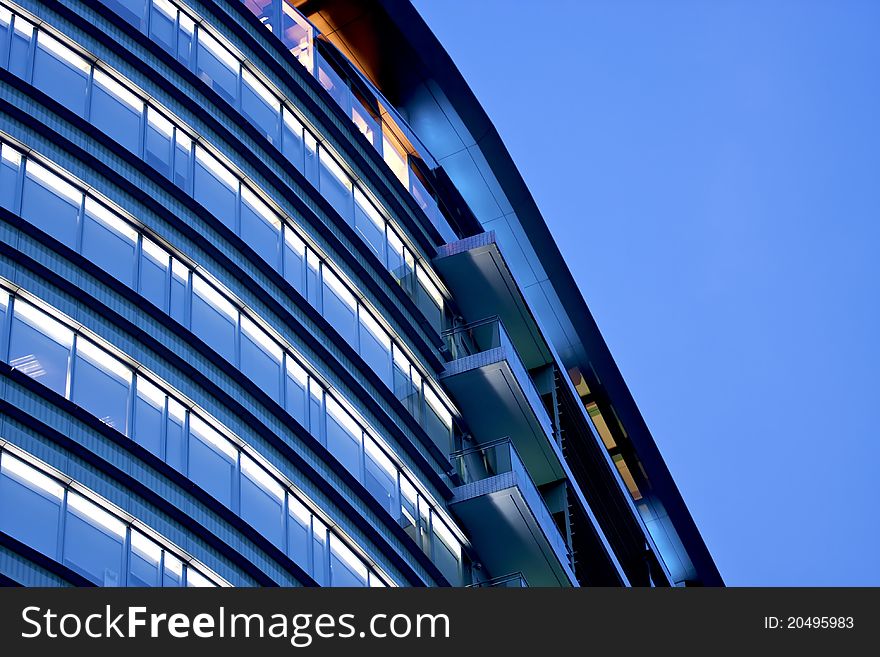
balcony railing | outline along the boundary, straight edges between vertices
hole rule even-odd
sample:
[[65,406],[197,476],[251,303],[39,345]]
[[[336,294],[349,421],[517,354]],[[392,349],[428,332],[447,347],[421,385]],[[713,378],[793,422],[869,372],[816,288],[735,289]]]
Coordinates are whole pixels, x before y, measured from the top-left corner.
[[464,486],[510,472],[514,474],[515,482],[528,506],[560,561],[571,567],[571,557],[568,547],[542,497],[527,471],[509,438],[504,438],[494,442],[454,452],[450,455],[450,459]]
[[529,400],[540,423],[550,438],[554,437],[553,424],[534,383],[498,316],[495,316],[443,331],[443,337],[453,358],[458,359],[499,348],[509,364],[514,375],[523,387],[523,392]]
[[469,585],[469,588],[528,588],[528,584],[522,573],[518,572],[499,577],[493,578],[480,582]]

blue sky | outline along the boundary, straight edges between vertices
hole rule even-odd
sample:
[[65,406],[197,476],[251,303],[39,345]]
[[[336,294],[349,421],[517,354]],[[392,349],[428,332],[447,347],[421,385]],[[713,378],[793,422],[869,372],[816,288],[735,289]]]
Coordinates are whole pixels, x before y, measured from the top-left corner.
[[539,3],[505,0],[414,0],[493,120],[538,203],[579,284],[728,585],[880,585],[880,512],[876,498],[880,457],[880,391],[880,115],[880,2],[822,1],[549,0]]

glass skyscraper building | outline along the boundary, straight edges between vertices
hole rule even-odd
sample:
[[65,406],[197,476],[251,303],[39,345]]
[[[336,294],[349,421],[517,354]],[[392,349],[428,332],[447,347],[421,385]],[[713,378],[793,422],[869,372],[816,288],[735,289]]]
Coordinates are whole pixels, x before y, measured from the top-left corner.
[[721,585],[719,573],[545,223],[497,133],[454,65],[413,7],[404,0],[0,0],[0,583],[36,586],[619,586]]

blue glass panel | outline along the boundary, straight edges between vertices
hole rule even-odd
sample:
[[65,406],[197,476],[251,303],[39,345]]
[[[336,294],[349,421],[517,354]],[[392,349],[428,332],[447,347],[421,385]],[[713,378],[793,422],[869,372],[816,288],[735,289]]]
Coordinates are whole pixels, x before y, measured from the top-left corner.
[[168,408],[168,414],[166,422],[166,443],[165,460],[168,465],[181,472],[185,472],[185,462],[186,448],[185,417],[183,408],[175,402],[169,399]]
[[89,201],[86,204],[83,225],[82,254],[91,261],[130,287],[134,287],[135,263],[135,243],[136,235],[133,229],[103,207]]
[[301,173],[304,169],[304,152],[303,129],[297,120],[292,118],[285,109],[282,122],[282,153]]
[[172,261],[171,287],[170,292],[170,300],[169,304],[171,317],[182,324],[186,325],[186,317],[187,303],[189,296],[189,271],[176,261]]
[[356,306],[352,305],[351,295],[342,289],[336,278],[324,267],[323,302],[323,309],[322,314],[327,320],[352,347],[357,348],[357,329]]
[[288,495],[288,556],[307,572],[311,572],[311,566],[309,556],[309,549],[311,529],[311,516],[307,509],[296,499]]
[[167,51],[173,55],[176,51],[177,19],[177,10],[170,3],[158,2],[153,2],[150,13],[150,38],[161,46]]
[[174,162],[174,180],[175,184],[186,191],[190,190],[192,158],[192,144],[189,138],[178,129],[175,133]]
[[391,345],[390,339],[385,332],[376,326],[376,322],[372,320],[367,316],[365,311],[361,307],[360,335],[359,352],[372,371],[376,373],[389,388],[393,388]]
[[148,118],[145,137],[144,159],[148,164],[167,177],[171,178],[172,166],[173,127],[169,121],[152,110],[148,108]]
[[360,480],[361,440],[360,431],[348,414],[332,401],[327,402],[328,411],[326,418],[327,448],[342,464],[345,468]]
[[365,451],[365,471],[364,484],[369,491],[394,518],[397,514],[396,472],[393,465],[374,443],[368,439],[367,447]]
[[103,132],[135,154],[140,154],[140,127],[144,104],[140,99],[106,75],[96,71],[92,92],[90,115],[90,122]]
[[34,165],[28,161],[23,190],[21,215],[24,219],[74,249],[76,245],[77,229],[77,221],[83,197],[71,187],[41,167]]
[[264,392],[276,401],[281,402],[281,357],[280,348],[274,353],[270,352],[271,346],[264,343],[270,339],[257,327],[250,330],[243,330],[241,336],[241,371]]
[[12,23],[11,14],[8,19],[6,16],[0,17],[0,67],[7,68],[8,52],[11,37]]
[[300,240],[291,233],[289,228],[285,227],[283,257],[284,277],[296,290],[305,296],[305,259],[306,255],[305,246]]
[[191,65],[193,52],[194,29],[195,29],[194,23],[183,14],[179,14],[177,45],[177,54],[178,60],[182,62],[188,69]]
[[59,550],[58,536],[61,516],[61,503],[62,491],[61,487],[18,460],[5,453],[0,458],[0,530],[10,535],[41,553],[57,560]]
[[318,521],[314,519],[313,526],[312,555],[312,564],[311,575],[320,586],[329,586],[329,566],[327,536],[326,528]]
[[367,570],[359,565],[346,547],[341,545],[339,540],[331,535],[330,563],[331,575],[331,587],[365,587],[367,583]]
[[138,378],[134,412],[133,431],[133,440],[161,458],[162,454],[162,438],[164,422],[165,396],[158,388]]
[[279,119],[279,103],[273,99],[267,89],[259,81],[253,80],[248,76],[244,76],[242,82],[242,112],[246,119],[265,136],[271,143],[277,143],[278,139]]
[[132,586],[155,587],[161,586],[161,548],[155,543],[136,531],[132,530],[129,557],[129,569],[127,585]]
[[34,64],[33,77],[33,85],[42,90],[65,107],[80,116],[85,117],[88,80],[87,66],[84,60],[43,32],[39,32]]
[[19,213],[16,204],[16,196],[18,185],[18,178],[20,166],[18,156],[11,151],[8,146],[4,148],[10,159],[4,156],[0,162],[0,205],[5,208],[15,213]]
[[76,351],[71,397],[73,401],[109,426],[123,433],[127,433],[127,425],[129,394],[131,386],[131,371],[119,362],[104,355],[96,348],[80,340]]
[[356,230],[365,242],[377,256],[383,264],[386,262],[385,247],[384,221],[378,212],[366,198],[358,192],[355,196],[355,208],[354,213]]
[[236,230],[235,220],[237,201],[237,184],[231,179],[231,173],[224,171],[225,175],[222,181],[215,173],[223,176],[221,165],[212,157],[199,151],[195,164],[194,185],[194,198],[206,208],[215,218],[234,231]]
[[260,481],[269,475],[260,476],[258,472],[254,477],[246,470],[259,467],[252,463],[247,469],[243,465],[243,473],[241,479],[241,517],[263,536],[279,547],[283,547],[284,529],[283,489],[277,483]]
[[[72,344],[72,332],[62,328],[54,321],[20,302],[16,302],[11,331],[9,364],[61,395],[66,395],[67,380]],[[29,309],[27,313],[22,313],[23,309]]]
[[222,97],[235,106],[238,96],[239,65],[228,51],[212,37],[207,34],[204,30],[200,30],[198,35],[196,72],[200,78]]
[[296,365],[289,360],[285,367],[286,371],[285,387],[286,393],[285,407],[288,413],[302,425],[308,427],[307,417],[308,405],[307,379],[305,372],[297,365]]
[[25,20],[20,17],[15,17],[13,23],[14,28],[12,32],[10,49],[9,64],[8,68],[11,73],[23,79],[28,79],[28,65],[30,57],[31,42],[33,37],[33,27]]
[[214,292],[204,284],[194,284],[194,293],[192,297],[192,318],[191,323],[192,331],[222,356],[232,363],[236,362],[235,355],[236,321],[231,305],[220,297],[219,293]]
[[77,505],[74,500],[83,499],[72,493],[68,496],[68,509],[65,526],[64,545],[64,564],[82,574],[101,586],[123,586],[120,576],[122,569],[122,550],[124,531],[121,522],[109,519],[109,514],[99,510],[92,504],[83,500]]
[[140,268],[138,290],[140,294],[161,309],[167,312],[168,308],[169,270],[169,256],[157,247],[147,246],[153,244],[144,239],[140,259]]
[[240,237],[265,260],[277,270],[279,266],[279,250],[281,239],[281,226],[277,218],[260,202],[255,199],[248,193],[243,193],[241,203],[241,224]]
[[322,195],[349,225],[353,222],[354,203],[351,182],[339,166],[325,151],[321,151],[319,173],[319,188]]
[[189,475],[191,479],[219,501],[228,507],[232,508],[232,491],[233,477],[235,470],[234,447],[202,423],[196,421],[191,423],[189,447]]

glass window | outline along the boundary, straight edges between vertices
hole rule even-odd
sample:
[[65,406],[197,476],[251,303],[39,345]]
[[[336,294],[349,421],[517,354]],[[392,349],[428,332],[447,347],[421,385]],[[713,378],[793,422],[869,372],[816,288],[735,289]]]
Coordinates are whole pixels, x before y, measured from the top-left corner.
[[352,474],[361,481],[361,430],[359,426],[353,419],[332,397],[328,396],[326,400],[327,418],[327,448],[342,464]]
[[319,188],[319,184],[318,147],[316,138],[305,129],[303,135],[305,149],[304,158],[303,173],[306,178],[315,188]]
[[392,346],[390,337],[379,325],[369,312],[360,306],[359,310],[360,324],[360,331],[359,352],[372,371],[376,373],[389,388],[393,388],[392,369]]
[[223,45],[215,38],[203,29],[199,29],[197,48],[197,59],[196,72],[202,80],[231,104],[236,105],[238,94],[239,62],[232,54],[228,48]]
[[395,278],[406,290],[410,290],[409,283],[413,274],[413,268],[409,266],[410,260],[407,256],[406,249],[402,241],[393,230],[389,227],[387,233],[388,240],[387,259],[387,266],[389,270]]
[[301,16],[298,11],[286,2],[282,2],[282,21],[280,37],[286,48],[306,67],[309,72],[314,72],[313,31],[308,21]]
[[150,21],[150,38],[154,41],[158,43],[170,53],[174,55],[177,30],[177,10],[175,6],[167,0],[154,0],[151,4]]
[[462,582],[460,564],[460,549],[459,544],[447,526],[436,514],[432,513],[432,525],[433,543],[432,560],[453,586],[460,586]]
[[423,426],[428,434],[443,453],[448,453],[452,448],[451,440],[452,436],[452,420],[451,415],[439,397],[429,385],[425,385],[424,390],[426,404],[425,415]]
[[192,156],[192,141],[189,136],[184,133],[179,129],[175,129],[174,168],[174,182],[182,189],[186,191],[190,191],[191,170]]
[[164,311],[168,312],[168,298],[170,257],[169,253],[144,236],[141,247],[139,282],[138,288],[140,294]]
[[381,155],[382,149],[381,135],[378,122],[357,98],[353,95],[353,99],[351,117],[353,122],[358,129],[370,143]]
[[261,329],[246,317],[242,316],[241,369],[244,374],[275,401],[281,402],[281,365],[283,354],[281,347]]
[[234,446],[206,423],[192,414],[190,418],[189,467],[189,478],[226,506],[232,508],[232,489],[237,457],[237,451]]
[[64,106],[80,116],[85,117],[88,80],[90,72],[90,66],[87,61],[78,55],[72,50],[44,32],[40,30],[37,35],[37,47],[34,63],[33,84]]
[[21,215],[25,220],[72,248],[76,248],[78,217],[84,195],[79,190],[45,168],[28,158],[25,166],[26,172],[23,191]]
[[216,351],[230,362],[235,363],[235,351],[237,312],[234,306],[230,302],[199,276],[193,276],[192,323],[192,331]]
[[295,235],[289,227],[284,226],[284,259],[283,263],[285,279],[299,292],[305,296],[306,291],[305,282],[305,270],[306,248],[305,243]]
[[71,399],[77,404],[109,426],[127,434],[127,424],[129,393],[132,381],[132,372],[128,367],[98,347],[84,339],[78,338],[77,343]]
[[285,406],[288,413],[304,427],[308,427],[308,410],[307,399],[308,377],[304,369],[297,364],[289,354],[286,358],[286,378],[285,382],[286,394]]
[[313,517],[312,528],[312,564],[311,575],[321,587],[329,585],[329,561],[327,552],[327,530],[325,525],[316,518]]
[[407,162],[407,154],[406,150],[391,130],[387,129],[383,131],[383,147],[382,151],[384,160],[391,170],[407,189],[409,185],[409,168]]
[[10,365],[61,395],[66,395],[68,371],[73,340],[73,332],[69,329],[29,304],[17,299],[14,304],[14,311],[11,332],[9,361]]
[[183,564],[178,558],[166,551],[165,550],[163,562],[163,570],[162,587],[178,587],[182,586],[183,580]]
[[430,279],[421,266],[416,266],[417,277],[416,294],[415,301],[417,306],[429,321],[434,328],[439,332],[443,330],[443,315],[442,308],[444,307],[443,298],[440,292]]
[[343,110],[346,114],[350,115],[352,104],[350,91],[348,86],[342,78],[327,62],[323,61],[319,53],[317,69],[318,68],[317,78],[319,82],[328,92],[334,100]]
[[167,177],[171,178],[172,167],[174,126],[171,122],[152,107],[147,107],[147,123],[145,139],[144,159],[148,164]]
[[187,304],[189,297],[189,279],[190,273],[188,268],[181,262],[175,258],[171,258],[171,285],[169,301],[170,313],[171,317],[180,323],[186,325],[186,320]]
[[135,250],[138,234],[132,227],[105,207],[87,196],[85,204],[82,245],[82,254],[91,261],[130,287],[134,287],[135,263]]
[[182,404],[169,397],[168,402],[168,410],[166,422],[165,461],[168,465],[181,472],[185,472],[186,442],[185,424],[186,412]]
[[306,270],[305,293],[308,302],[318,310],[321,306],[320,302],[321,298],[321,285],[319,279],[320,273],[321,261],[315,252],[307,248],[306,253]]
[[128,586],[157,587],[162,586],[161,573],[161,564],[162,550],[160,546],[136,530],[132,529],[130,535],[130,550]]
[[401,476],[399,480],[400,484],[400,499],[401,505],[400,512],[399,523],[404,530],[417,544],[421,545],[418,517],[418,495],[415,489],[412,485],[405,477]]
[[353,295],[346,289],[338,278],[326,267],[322,267],[323,287],[323,315],[327,320],[351,346],[357,349],[357,304]]
[[283,487],[262,468],[249,458],[242,454],[241,465],[242,472],[241,485],[241,517],[278,548],[283,548],[284,532],[284,499],[285,493]]
[[34,32],[34,28],[32,24],[20,16],[15,16],[13,23],[13,31],[10,49],[9,64],[9,71],[15,75],[23,79],[27,79],[29,56],[31,43]]
[[367,586],[368,570],[362,562],[338,537],[330,534],[330,550],[331,586],[338,587],[363,587]]
[[355,229],[384,265],[386,261],[385,250],[385,222],[375,207],[357,187],[354,194],[355,202]]
[[16,214],[19,214],[17,195],[20,165],[22,158],[20,153],[5,143],[0,148],[2,152],[2,156],[0,156],[0,205]]
[[189,69],[192,60],[195,25],[194,21],[182,12],[180,12],[178,26],[177,53],[178,60],[182,62]]
[[272,143],[276,143],[278,136],[279,118],[281,109],[280,102],[268,88],[246,69],[242,71],[242,113],[248,120],[255,127]]
[[144,102],[136,95],[100,70],[95,70],[92,91],[90,119],[91,123],[132,152],[136,154],[140,153],[140,132],[141,118],[144,108]]
[[304,162],[304,153],[303,126],[287,109],[283,109],[282,134],[282,153],[299,171],[303,172]]
[[397,503],[397,470],[392,462],[378,446],[372,438],[365,436],[365,475],[364,482],[366,487],[369,491],[393,517],[396,517]]
[[353,194],[351,181],[338,163],[328,153],[325,149],[320,149],[320,161],[319,186],[320,192],[347,223],[351,224],[353,220]]
[[146,7],[149,0],[103,0],[106,5],[115,12],[138,29],[144,31],[146,24]]
[[160,458],[162,454],[162,442],[166,396],[163,391],[141,376],[137,376],[133,429],[133,440]]
[[311,528],[311,515],[307,508],[289,493],[287,497],[288,505],[288,556],[306,572],[311,573],[309,557],[309,548]]
[[409,361],[403,353],[394,345],[392,349],[393,359],[393,390],[395,395],[418,421],[420,417],[420,377],[411,366]]
[[0,530],[53,559],[58,559],[59,547],[58,536],[61,517],[61,506],[64,493],[64,489],[59,483],[6,452],[0,454]]
[[202,148],[197,146],[194,182],[194,198],[206,208],[215,218],[234,231],[236,230],[235,221],[238,186],[238,181],[234,175],[214,157]]
[[279,269],[279,248],[281,240],[281,222],[277,215],[247,187],[243,185],[241,199],[241,226],[240,235],[242,239],[275,269]]
[[186,571],[186,575],[187,587],[200,588],[207,588],[216,587],[217,585],[191,566],[187,566]]
[[102,587],[120,586],[124,584],[120,579],[122,568],[122,548],[126,530],[124,523],[96,505],[75,493],[69,491],[64,541],[64,564],[90,579]]

